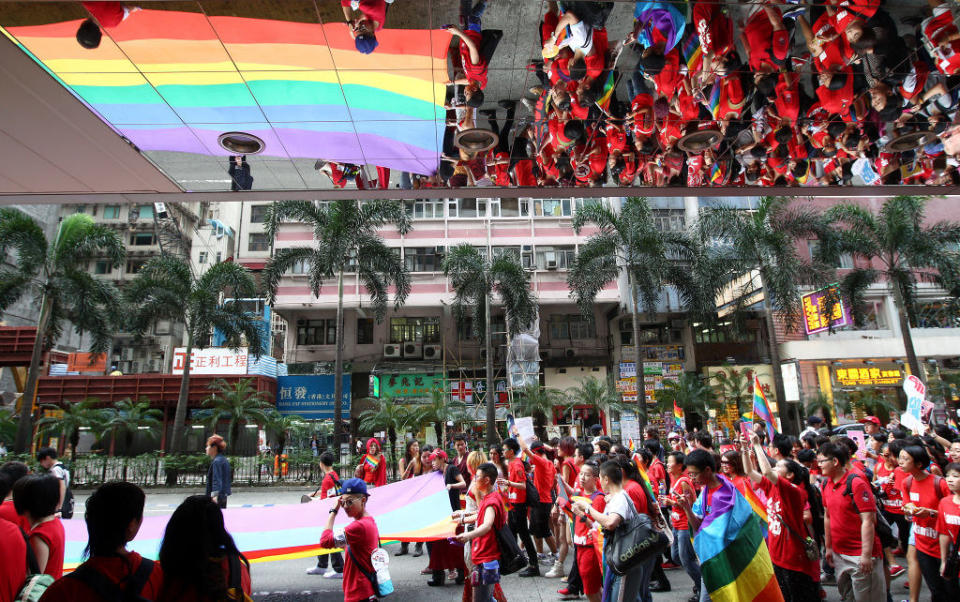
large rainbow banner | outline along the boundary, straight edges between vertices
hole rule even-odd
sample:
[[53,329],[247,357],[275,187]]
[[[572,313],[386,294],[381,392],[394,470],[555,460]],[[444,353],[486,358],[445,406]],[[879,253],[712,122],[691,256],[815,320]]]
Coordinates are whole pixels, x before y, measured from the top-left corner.
[[423,174],[435,173],[442,147],[445,113],[443,108],[450,33],[438,30],[384,29],[376,33],[380,46],[369,56],[357,51],[345,23],[306,23],[161,10],[137,10],[115,27],[105,27],[99,48],[83,49],[75,39],[81,19],[38,25],[7,27],[1,30],[111,126],[143,151],[166,151],[216,156],[232,154],[218,146],[218,135],[231,131],[245,131],[265,141],[265,158],[326,160],[383,166]]
[[[331,498],[305,504],[252,508],[227,508],[224,512],[225,525],[240,549],[251,562],[259,562],[316,556],[321,550],[319,539],[335,500]],[[366,509],[375,518],[382,541],[428,541],[452,537],[457,525],[450,519],[451,511],[448,493],[441,473],[432,473],[373,489]],[[147,557],[156,559],[169,515],[145,517],[137,537],[127,547]],[[87,541],[86,526],[79,513],[76,520],[64,521],[66,533],[65,568],[74,568],[82,562],[82,553]],[[333,529],[339,532],[352,520],[341,510]]]

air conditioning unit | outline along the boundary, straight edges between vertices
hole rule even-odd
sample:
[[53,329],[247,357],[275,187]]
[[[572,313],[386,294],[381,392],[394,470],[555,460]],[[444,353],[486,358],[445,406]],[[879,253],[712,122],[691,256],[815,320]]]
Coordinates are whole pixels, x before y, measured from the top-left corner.
[[405,342],[403,345],[403,358],[408,359],[423,359],[423,343]]
[[577,349],[573,348],[565,348],[564,351],[564,357],[569,358],[573,358],[577,356]]
[[148,364],[147,372],[158,373],[162,371],[162,360],[151,360]]
[[401,346],[398,344],[385,344],[383,352],[384,357],[389,358],[401,358]]
[[134,357],[134,348],[124,348],[121,352],[121,357],[123,361],[132,361]]
[[558,266],[557,257],[555,252],[544,252],[545,264],[545,268],[548,270],[556,270]]
[[423,345],[423,355],[424,359],[429,360],[433,360],[440,359],[442,355],[442,345]]

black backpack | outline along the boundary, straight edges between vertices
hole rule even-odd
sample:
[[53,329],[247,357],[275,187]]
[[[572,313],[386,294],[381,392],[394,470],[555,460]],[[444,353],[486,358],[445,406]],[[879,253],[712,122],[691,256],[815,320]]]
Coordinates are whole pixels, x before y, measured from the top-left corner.
[[898,538],[893,534],[892,527],[883,515],[882,503],[874,490],[872,484],[863,477],[855,473],[851,472],[847,477],[846,486],[844,490],[843,495],[849,498],[857,515],[860,512],[853,498],[852,485],[854,479],[858,477],[863,478],[874,493],[876,509],[876,521],[875,528],[877,536],[879,537],[882,548],[896,548],[899,544]]
[[74,496],[71,487],[71,472],[62,462],[58,462],[53,466],[59,466],[67,475],[65,482],[65,493],[62,507],[60,510],[62,519],[71,519],[74,513]]
[[76,579],[84,583],[89,587],[103,600],[107,602],[143,602],[147,600],[141,594],[143,588],[151,576],[155,562],[149,559],[142,557],[140,564],[135,572],[125,578],[119,583],[114,582],[99,571],[87,565],[82,565],[66,577]]
[[[499,569],[501,575],[507,575],[512,574],[524,568],[528,564],[528,560],[521,550],[516,537],[505,520],[503,527],[496,531],[496,538],[500,552]],[[532,564],[536,559],[530,561]]]

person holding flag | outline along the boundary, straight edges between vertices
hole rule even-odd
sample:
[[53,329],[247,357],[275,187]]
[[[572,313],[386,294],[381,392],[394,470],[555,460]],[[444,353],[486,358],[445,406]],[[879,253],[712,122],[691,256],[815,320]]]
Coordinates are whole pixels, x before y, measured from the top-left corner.
[[772,443],[775,435],[775,424],[773,414],[771,407],[761,386],[758,376],[754,373],[753,384],[753,411],[754,419],[758,418],[764,421],[768,437],[768,441]]
[[379,442],[376,438],[371,437],[366,444],[366,448],[367,452],[361,461],[360,465],[357,467],[355,476],[362,479],[369,486],[377,487],[386,485],[387,481],[385,456],[381,453]]

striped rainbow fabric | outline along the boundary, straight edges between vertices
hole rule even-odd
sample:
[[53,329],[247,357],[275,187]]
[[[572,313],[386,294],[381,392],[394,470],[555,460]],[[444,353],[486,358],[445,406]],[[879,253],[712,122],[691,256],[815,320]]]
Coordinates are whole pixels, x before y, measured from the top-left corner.
[[439,30],[383,29],[377,33],[379,48],[369,56],[356,51],[346,23],[322,24],[227,16],[208,16],[200,12],[143,9],[132,13],[116,27],[105,28],[100,46],[93,50],[81,48],[75,38],[80,19],[42,25],[12,26],[1,30],[113,128],[144,151],[167,151],[226,157],[231,153],[218,146],[218,135],[231,131],[245,131],[265,140],[265,158],[326,160],[383,166],[424,174],[435,173],[442,146],[446,63],[450,34]]
[[[713,602],[783,602],[784,598],[774,574],[773,567],[764,538],[764,526],[760,518],[733,484],[723,476],[718,475],[722,485],[712,494],[709,504],[710,511],[704,518],[694,538],[694,547],[700,560],[703,579]],[[707,491],[705,487],[693,508],[695,514],[703,515],[703,510],[707,505]]]
[[753,387],[754,394],[753,403],[753,415],[765,422],[769,441],[772,443],[775,432],[775,424],[771,408],[762,388],[759,379],[755,373]]
[[[225,524],[240,549],[252,563],[308,557],[324,553],[319,545],[320,535],[336,498],[329,498],[305,504],[250,508],[227,508],[224,512]],[[375,518],[382,541],[428,541],[452,537],[457,525],[449,518],[452,513],[442,473],[432,473],[373,489],[366,509]],[[127,546],[146,557],[156,559],[169,515],[145,517],[137,538]],[[87,542],[86,526],[83,520],[63,521],[66,532],[65,567],[72,569],[82,563],[82,552]],[[333,528],[341,530],[352,520],[341,511]]]

